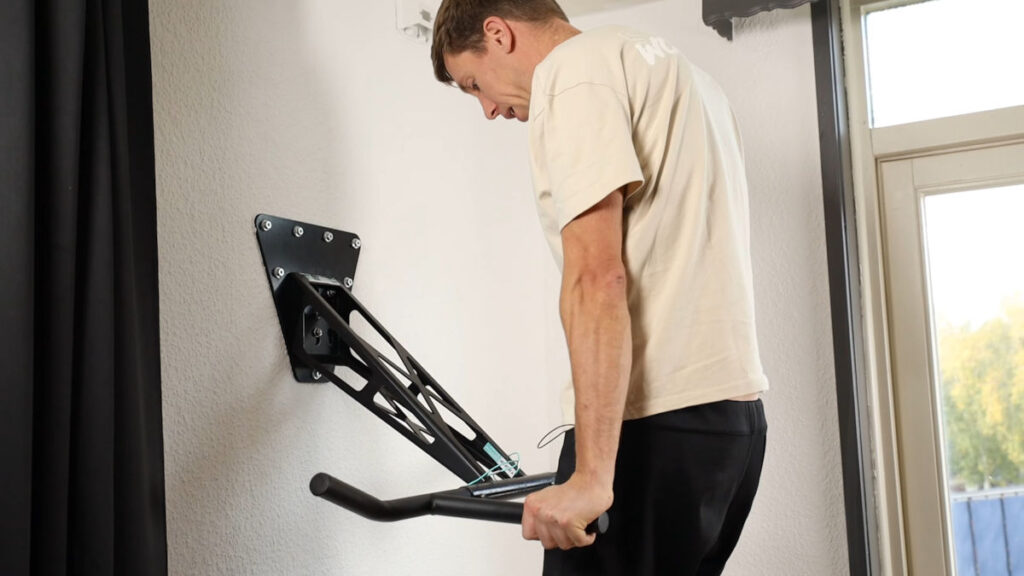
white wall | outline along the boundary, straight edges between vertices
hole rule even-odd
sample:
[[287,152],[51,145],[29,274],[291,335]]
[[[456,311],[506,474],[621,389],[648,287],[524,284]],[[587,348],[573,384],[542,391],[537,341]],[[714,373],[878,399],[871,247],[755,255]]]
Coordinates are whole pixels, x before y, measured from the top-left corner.
[[[404,39],[394,30],[394,7],[390,1],[150,0],[155,107],[168,538],[172,574],[242,574],[505,575],[540,574],[540,546],[520,540],[517,526],[434,518],[390,524],[371,523],[309,495],[306,483],[321,469],[385,498],[455,487],[459,481],[334,387],[294,384],[251,225],[259,211],[358,232],[364,243],[354,292],[508,451],[518,450],[529,473],[553,469],[558,443],[537,451],[536,440],[558,422],[558,387],[568,368],[556,312],[557,274],[535,219],[522,124],[484,121],[474,101],[432,80],[427,47]],[[699,0],[667,0],[578,19],[581,28],[616,21],[660,32],[721,81],[734,103],[746,140],[752,193],[754,264],[762,350],[773,388],[766,398],[771,440],[762,489],[728,574],[840,574],[847,573],[830,335],[808,9],[762,15],[738,27],[736,42],[728,44],[700,24]]]

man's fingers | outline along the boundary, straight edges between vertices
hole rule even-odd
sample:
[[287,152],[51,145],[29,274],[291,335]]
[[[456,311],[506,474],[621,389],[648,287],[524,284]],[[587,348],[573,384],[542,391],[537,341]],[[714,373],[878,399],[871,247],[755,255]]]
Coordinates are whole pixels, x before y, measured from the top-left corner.
[[522,535],[525,540],[537,540],[538,538],[534,516],[529,507],[525,506],[522,518]]
[[551,535],[547,528],[542,522],[537,525],[537,536],[545,550],[550,550],[558,547],[557,543]]
[[586,523],[580,519],[580,514],[592,514],[586,511],[586,501],[561,485],[548,488],[527,497],[524,503],[522,522],[522,533],[525,540],[539,540],[546,550],[557,548],[564,550],[591,545],[595,542],[595,536],[585,534]]
[[572,541],[575,547],[582,547],[591,545],[595,540],[596,535],[590,535],[586,534],[584,529],[574,527],[569,530],[568,534]]
[[558,547],[562,550],[568,550],[575,547],[573,540],[563,527],[559,526],[552,531],[552,535]]

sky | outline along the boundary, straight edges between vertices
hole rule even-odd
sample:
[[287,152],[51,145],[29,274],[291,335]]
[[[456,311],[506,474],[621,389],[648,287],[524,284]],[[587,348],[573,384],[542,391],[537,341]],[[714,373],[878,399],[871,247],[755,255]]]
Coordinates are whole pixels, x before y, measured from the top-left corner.
[[1024,104],[1024,75],[1021,60],[1024,49],[1024,35],[1020,32],[1024,18],[1024,0],[933,0],[928,2],[868,13],[864,29],[873,128]]
[[927,196],[924,202],[928,268],[934,313],[940,321],[944,319],[954,324],[968,323],[976,327],[988,319],[998,316],[1004,299],[1016,297],[1024,304],[1024,185]]

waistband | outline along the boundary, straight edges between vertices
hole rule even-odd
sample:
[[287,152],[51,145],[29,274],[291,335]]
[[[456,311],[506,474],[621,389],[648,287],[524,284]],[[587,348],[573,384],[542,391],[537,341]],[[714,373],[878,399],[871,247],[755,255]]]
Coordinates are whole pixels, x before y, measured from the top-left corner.
[[738,401],[726,400],[687,407],[623,422],[623,431],[632,428],[654,428],[690,432],[744,435],[764,434],[768,428],[762,399],[751,401]]

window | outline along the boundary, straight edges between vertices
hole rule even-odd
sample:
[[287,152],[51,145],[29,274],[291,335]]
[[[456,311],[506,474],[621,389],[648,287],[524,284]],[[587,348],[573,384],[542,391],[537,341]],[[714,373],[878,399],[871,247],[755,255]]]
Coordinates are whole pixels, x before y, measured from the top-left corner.
[[1016,565],[1024,566],[1024,266],[1020,265],[1024,233],[1019,221],[1024,211],[1024,185],[929,195],[924,198],[925,242],[932,309],[934,347],[936,355],[946,477],[945,482],[951,513],[954,557],[958,575],[1014,574]]
[[864,40],[866,51],[871,127],[881,127],[1024,104],[1024,35],[1020,32],[1024,19],[1024,0],[933,0],[926,2],[867,12],[864,24]]
[[1018,573],[1024,564],[1024,264],[1024,215],[1024,32],[1024,0],[842,0],[844,46],[861,278],[866,381],[864,393],[868,399],[880,561],[884,573],[971,576]]

